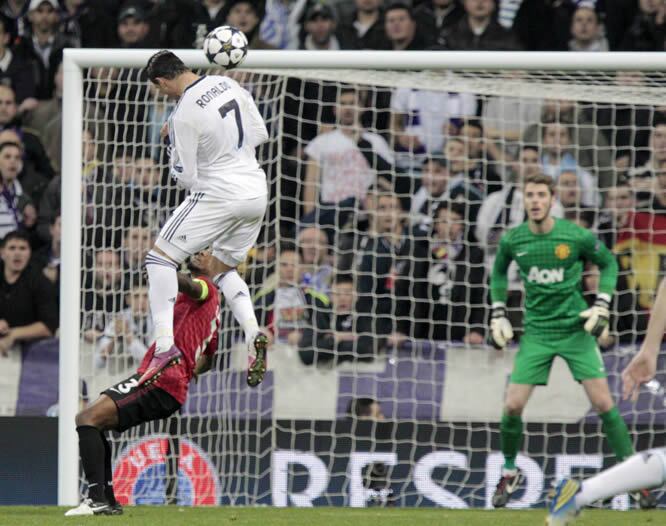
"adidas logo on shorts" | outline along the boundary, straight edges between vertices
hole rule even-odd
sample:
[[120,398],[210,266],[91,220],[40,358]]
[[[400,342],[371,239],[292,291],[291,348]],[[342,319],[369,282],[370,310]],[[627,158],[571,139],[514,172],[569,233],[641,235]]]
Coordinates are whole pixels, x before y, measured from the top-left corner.
[[184,234],[176,237],[176,239],[177,241],[186,242],[186,235]]

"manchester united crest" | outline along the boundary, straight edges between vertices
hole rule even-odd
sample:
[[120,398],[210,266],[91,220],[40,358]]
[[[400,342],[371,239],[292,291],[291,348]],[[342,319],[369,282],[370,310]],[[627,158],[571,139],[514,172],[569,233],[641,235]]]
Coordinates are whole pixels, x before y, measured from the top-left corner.
[[562,243],[564,244],[560,244],[555,247],[555,255],[558,259],[563,260],[569,257],[569,256],[571,252],[569,245]]

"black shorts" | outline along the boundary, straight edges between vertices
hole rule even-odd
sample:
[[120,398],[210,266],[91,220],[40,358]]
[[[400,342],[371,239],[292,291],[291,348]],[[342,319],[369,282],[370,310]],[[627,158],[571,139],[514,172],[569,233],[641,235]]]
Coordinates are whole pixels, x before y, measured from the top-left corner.
[[132,427],[142,423],[166,418],[180,409],[181,404],[167,392],[156,386],[152,385],[138,387],[139,374],[135,374],[102,392],[113,400],[117,407],[119,424],[115,430],[122,432]]

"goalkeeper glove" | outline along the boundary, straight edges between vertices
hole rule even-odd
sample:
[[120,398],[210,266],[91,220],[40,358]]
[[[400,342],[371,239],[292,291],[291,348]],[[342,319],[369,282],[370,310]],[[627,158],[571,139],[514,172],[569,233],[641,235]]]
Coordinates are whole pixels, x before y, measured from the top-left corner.
[[593,336],[597,338],[601,336],[607,336],[609,331],[608,327],[609,323],[609,315],[610,295],[601,293],[597,295],[594,305],[580,313],[580,317],[586,320],[584,324],[584,329]]
[[490,329],[490,338],[491,342],[496,349],[500,350],[505,348],[507,344],[514,336],[512,326],[506,315],[506,307],[504,303],[500,302],[495,302],[492,306]]

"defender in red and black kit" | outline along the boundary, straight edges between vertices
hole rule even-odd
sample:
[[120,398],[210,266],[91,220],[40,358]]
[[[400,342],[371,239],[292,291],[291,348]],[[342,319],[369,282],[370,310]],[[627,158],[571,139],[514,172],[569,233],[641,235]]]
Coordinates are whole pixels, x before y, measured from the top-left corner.
[[151,345],[136,373],[104,391],[96,401],[76,415],[76,421],[81,460],[88,484],[88,497],[78,507],[68,511],[67,516],[122,514],[122,510],[113,493],[112,478],[111,448],[105,436],[107,429],[122,432],[141,423],[165,418],[178,411],[185,401],[191,379],[211,369],[214,354],[218,346],[218,334],[220,322],[220,306],[219,291],[209,276],[210,254],[198,254],[192,258],[192,266],[204,274],[195,279],[186,274],[178,273],[179,292],[174,309],[174,342],[182,352],[180,360],[166,368],[148,382],[139,386],[139,379],[150,362],[155,349],[155,344]]

